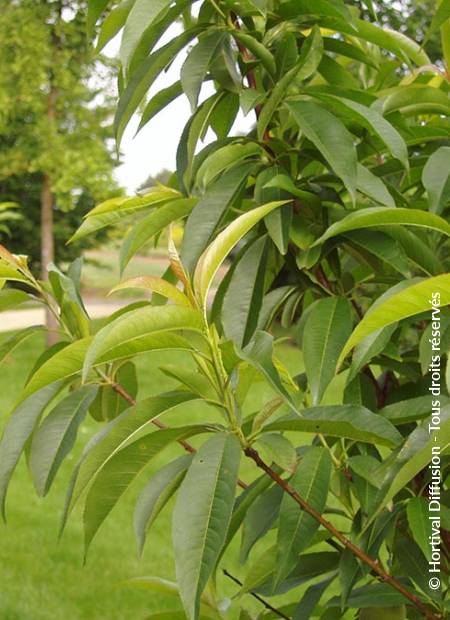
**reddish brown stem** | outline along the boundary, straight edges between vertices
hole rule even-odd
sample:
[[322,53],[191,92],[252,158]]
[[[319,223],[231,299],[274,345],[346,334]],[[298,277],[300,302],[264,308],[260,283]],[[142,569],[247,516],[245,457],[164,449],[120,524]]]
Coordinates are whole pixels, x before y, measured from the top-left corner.
[[373,559],[353,543],[318,512],[305,501],[289,483],[282,478],[269,466],[263,461],[257,451],[250,447],[245,448],[245,454],[254,461],[256,465],[274,480],[300,507],[304,511],[312,517],[326,529],[335,538],[356,557],[371,568],[381,581],[385,582],[400,593],[417,609],[429,620],[442,620],[442,615],[436,613],[405,587],[394,577],[386,572],[381,563],[377,560]]

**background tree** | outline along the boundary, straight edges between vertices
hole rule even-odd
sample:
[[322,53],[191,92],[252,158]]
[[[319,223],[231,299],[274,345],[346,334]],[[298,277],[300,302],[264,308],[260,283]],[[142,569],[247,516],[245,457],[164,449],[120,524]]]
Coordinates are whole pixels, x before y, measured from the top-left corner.
[[[16,252],[27,243],[34,266],[41,266],[41,277],[47,279],[47,265],[55,259],[55,238],[59,244],[81,220],[83,210],[92,205],[92,201],[107,197],[112,192],[117,193],[117,186],[112,177],[114,162],[110,127],[111,121],[110,88],[112,69],[102,57],[93,58],[86,37],[86,2],[77,2],[20,0],[13,2],[1,0],[0,53],[3,60],[0,75],[0,192],[3,200],[18,200],[22,205],[23,221],[15,226],[10,247]],[[64,258],[68,253],[58,246],[56,258]],[[55,236],[55,218],[57,222],[57,232]]]

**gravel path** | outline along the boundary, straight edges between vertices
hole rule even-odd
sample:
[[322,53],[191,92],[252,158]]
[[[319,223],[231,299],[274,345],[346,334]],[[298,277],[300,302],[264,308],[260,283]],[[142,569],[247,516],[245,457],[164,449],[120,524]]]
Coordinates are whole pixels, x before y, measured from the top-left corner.
[[[4,312],[0,314],[0,332],[11,331],[35,325],[43,324],[45,315],[43,308],[33,308],[27,309]],[[101,318],[130,303],[128,299],[121,302],[106,302],[101,300],[95,301],[86,301],[86,308],[91,318]]]

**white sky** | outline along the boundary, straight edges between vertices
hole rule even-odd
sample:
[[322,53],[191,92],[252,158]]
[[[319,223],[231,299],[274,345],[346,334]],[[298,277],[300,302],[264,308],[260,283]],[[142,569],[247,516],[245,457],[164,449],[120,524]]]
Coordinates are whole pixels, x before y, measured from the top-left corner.
[[[175,165],[177,145],[184,127],[190,116],[190,107],[187,99],[183,94],[156,116],[135,136],[136,129],[139,123],[139,115],[134,115],[125,132],[121,143],[122,163],[116,170],[115,175],[118,181],[129,193],[133,193],[137,188],[150,174],[154,175],[163,169],[175,170]],[[158,78],[150,91],[150,96],[178,80],[181,67],[185,57],[185,53],[181,53],[167,71]],[[240,112],[234,127],[235,132],[247,131],[254,121],[251,112],[245,119]],[[103,51],[109,56],[117,57],[120,45],[120,37],[115,37]],[[176,35],[181,29],[177,23],[169,28],[157,47],[164,44]],[[202,91],[200,99],[202,100],[212,92],[212,86],[208,83]],[[214,139],[214,134],[209,130],[205,143]]]

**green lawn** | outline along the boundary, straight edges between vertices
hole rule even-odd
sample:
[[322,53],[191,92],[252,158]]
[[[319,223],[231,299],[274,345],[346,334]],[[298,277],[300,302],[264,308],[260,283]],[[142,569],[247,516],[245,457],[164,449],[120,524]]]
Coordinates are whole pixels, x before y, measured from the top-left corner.
[[[57,533],[67,482],[75,457],[65,464],[48,496],[44,500],[37,498],[30,483],[23,459],[12,480],[7,503],[8,525],[1,525],[0,564],[0,619],[5,620],[58,620],[64,618],[71,620],[144,620],[151,612],[178,608],[177,600],[163,595],[117,587],[121,580],[140,575],[158,575],[170,579],[175,576],[170,546],[170,507],[161,514],[150,533],[142,560],[137,560],[132,525],[133,498],[149,473],[183,449],[176,445],[167,450],[144,475],[135,489],[126,495],[107,520],[93,543],[86,566],[82,566],[83,551],[81,513],[79,509],[72,515],[61,543],[57,543]],[[0,387],[3,398],[2,423],[5,419],[39,352],[44,348],[42,336],[35,336],[15,352],[1,371]],[[157,368],[162,363],[188,363],[188,359],[179,354],[159,354],[139,357],[138,365],[142,383],[140,397],[174,386]],[[206,409],[196,410],[191,407],[165,419],[171,424],[204,420],[207,413]],[[291,347],[284,345],[280,354],[291,370],[299,370],[298,354]],[[99,425],[89,419],[82,427],[75,452],[79,453],[81,447]],[[268,395],[268,391],[258,384],[249,399],[248,410],[255,410]],[[239,541],[237,539],[224,564],[239,575],[243,572],[236,559]],[[243,463],[242,477],[250,481],[254,475],[254,466],[250,461]],[[244,603],[254,609],[261,607],[247,596]],[[232,583],[226,583],[227,594],[232,595],[237,589]]]

